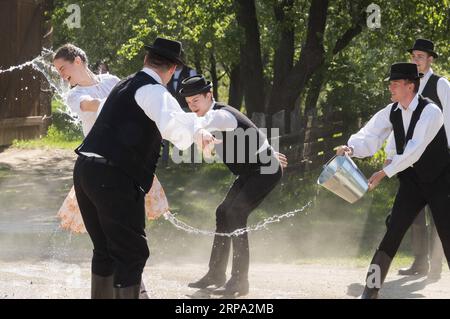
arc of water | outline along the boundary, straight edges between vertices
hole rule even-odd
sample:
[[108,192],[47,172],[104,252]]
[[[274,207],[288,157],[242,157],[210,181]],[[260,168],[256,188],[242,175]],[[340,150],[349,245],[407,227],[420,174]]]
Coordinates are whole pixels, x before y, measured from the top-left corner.
[[[66,105],[67,105],[66,100],[70,89],[69,85],[62,80],[57,71],[54,67],[52,61],[53,54],[54,52],[50,49],[44,48],[39,56],[37,56],[31,60],[16,66],[12,66],[5,70],[0,69],[0,74],[11,72],[24,69],[26,67],[30,67],[42,74],[46,80],[48,82],[53,93],[56,93],[55,98],[59,101]],[[71,112],[69,108],[64,109],[66,110],[59,110],[69,116],[72,122],[76,124],[80,122],[76,115]]]
[[286,213],[280,215],[278,214],[267,218],[253,226],[249,226],[245,228],[238,229],[230,233],[218,233],[211,231],[199,229],[185,223],[176,218],[174,214],[167,212],[164,215],[165,219],[178,229],[183,230],[189,233],[212,236],[218,235],[219,236],[228,236],[226,237],[238,236],[251,231],[256,231],[262,229],[267,229],[267,225],[274,223],[279,222],[283,219],[290,218],[303,211],[307,208],[311,206],[312,201],[310,201],[302,207]]

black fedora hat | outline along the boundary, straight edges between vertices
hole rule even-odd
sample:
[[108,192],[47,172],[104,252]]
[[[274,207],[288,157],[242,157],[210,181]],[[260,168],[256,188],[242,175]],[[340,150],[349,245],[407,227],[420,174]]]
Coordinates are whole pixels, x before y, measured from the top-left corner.
[[423,74],[418,72],[418,68],[416,64],[412,63],[403,62],[401,63],[395,63],[391,65],[389,78],[388,76],[385,80],[386,81],[397,80],[404,79],[415,80],[420,78],[423,77]]
[[406,50],[410,53],[412,53],[413,50],[423,51],[428,53],[432,55],[434,58],[438,58],[438,54],[435,52],[434,51],[434,43],[431,41],[427,39],[417,39],[414,44],[413,48]]
[[196,75],[189,77],[185,79],[181,82],[181,89],[179,90],[179,94],[184,97],[192,96],[198,94],[202,93],[209,92],[212,87],[212,83],[211,82],[206,80],[204,76],[200,74],[201,75]]
[[182,61],[183,50],[181,42],[157,37],[152,45],[144,45],[145,49],[156,54],[165,58],[178,64],[184,64],[183,59]]

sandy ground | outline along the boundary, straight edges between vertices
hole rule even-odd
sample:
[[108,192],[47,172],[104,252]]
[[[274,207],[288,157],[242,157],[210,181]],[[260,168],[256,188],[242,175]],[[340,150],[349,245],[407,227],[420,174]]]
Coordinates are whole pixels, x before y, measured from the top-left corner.
[[[251,264],[250,283],[251,287],[249,295],[240,298],[296,299],[303,298],[334,299],[355,298],[362,292],[363,287],[361,284],[366,268],[316,264],[300,265],[274,264]],[[53,261],[44,261],[33,263],[0,263],[0,298],[36,298],[40,299],[55,298],[89,298],[90,292],[90,283],[89,264],[69,264]],[[148,266],[144,273],[144,281],[149,292],[151,298],[166,299],[164,298],[176,299],[191,298],[198,299],[217,298],[208,291],[188,288],[187,283],[202,276],[206,265],[194,264],[158,264]],[[396,275],[396,270],[392,269],[381,292],[381,297],[386,299],[397,298],[431,298],[444,299],[450,297],[450,273],[445,271],[441,280],[432,282],[425,277],[402,277]]]
[[[250,274],[250,294],[243,298],[330,298],[337,299],[357,297],[362,291],[366,267],[354,266],[354,263],[333,264],[332,260],[310,264],[284,264],[252,263]],[[48,258],[31,259],[17,258],[0,259],[0,298],[90,298],[90,265],[85,257],[81,263],[73,263],[54,258],[50,254]],[[149,264],[144,271],[144,281],[152,298],[211,298],[210,291],[187,288],[187,283],[198,279],[206,272],[206,260],[204,264],[193,264],[179,263],[173,264],[161,263]],[[0,153],[0,166],[15,172],[26,171],[41,172],[70,179],[71,170],[76,156],[71,150],[25,150],[9,149]],[[425,277],[402,277],[396,275],[398,269],[392,268],[381,292],[381,298],[450,298],[450,272],[445,268],[441,280],[432,282]],[[9,216],[3,211],[0,204],[0,216]],[[0,184],[0,192],[7,186]],[[6,230],[6,226],[0,229],[0,234]]]

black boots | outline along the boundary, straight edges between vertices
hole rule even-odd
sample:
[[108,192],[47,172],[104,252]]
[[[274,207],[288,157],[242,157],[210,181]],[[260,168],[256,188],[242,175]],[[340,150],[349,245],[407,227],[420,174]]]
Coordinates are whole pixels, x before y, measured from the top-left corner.
[[245,278],[244,278],[236,276],[232,276],[228,282],[227,282],[223,288],[220,288],[213,291],[213,294],[217,295],[230,296],[235,296],[233,295],[242,296],[247,295],[249,292],[249,282],[246,276]]
[[367,274],[366,281],[366,285],[364,290],[360,298],[363,299],[377,299],[379,290],[384,282],[385,279],[392,261],[392,258],[387,255],[384,251],[377,250],[372,260]]
[[418,275],[421,276],[425,276],[428,274],[429,268],[428,256],[426,255],[421,255],[419,256],[415,256],[415,258],[413,264],[408,268],[404,268],[399,270],[398,273],[399,275],[408,276]]
[[226,277],[225,273],[220,273],[222,274],[208,272],[206,275],[199,280],[188,284],[188,287],[192,288],[203,289],[213,285],[217,287],[221,287],[225,282],[226,281]]
[[114,287],[113,290],[113,298],[116,299],[139,299],[140,295],[141,287],[141,283],[137,285],[126,287],[119,287],[121,288]]
[[444,254],[442,243],[437,232],[434,222],[431,227],[432,227],[431,233],[430,262],[430,270],[428,274],[428,278],[432,280],[439,280],[441,277],[442,269],[442,265]]
[[91,275],[91,299],[112,299],[113,297],[113,275],[109,276],[106,277],[97,275],[93,273]]
[[114,288],[113,281],[113,275],[105,277],[97,275],[92,272],[91,279],[91,299],[149,299],[145,286],[143,282],[136,287],[136,286],[121,288]]
[[223,288],[215,290],[213,293],[217,295],[232,296],[236,294],[239,296],[247,295],[249,291],[249,283],[248,279],[249,265],[249,249],[248,238],[247,233],[239,236],[232,236],[233,252],[232,275],[230,279]]
[[221,236],[215,235],[213,243],[209,265],[209,270],[207,274],[199,280],[188,284],[190,288],[204,289],[208,287],[213,285],[217,287],[221,287],[226,281],[226,274],[225,276],[228,261],[231,241],[231,238],[226,236]]

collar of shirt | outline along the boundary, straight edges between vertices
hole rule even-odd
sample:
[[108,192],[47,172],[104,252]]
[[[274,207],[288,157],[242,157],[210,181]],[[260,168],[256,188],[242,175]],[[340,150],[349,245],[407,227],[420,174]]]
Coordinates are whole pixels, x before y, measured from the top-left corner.
[[208,107],[208,111],[205,113],[207,113],[212,110],[214,106],[216,103],[215,99],[213,98],[212,97],[212,102],[209,108]]
[[162,84],[162,81],[159,75],[153,70],[147,67],[145,67],[141,70],[153,78],[159,83]]
[[406,109],[398,103],[398,104],[395,110],[393,111],[397,111],[399,108],[403,111],[401,112],[414,112],[418,104],[418,94],[416,94]]
[[429,69],[424,75],[421,79],[421,81],[425,82],[426,83],[433,73],[434,73],[431,67]]

